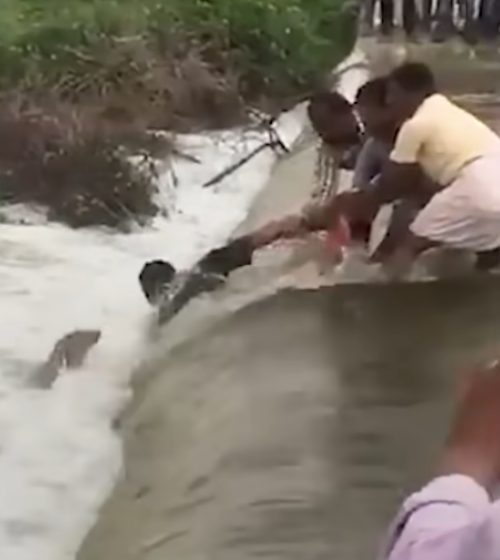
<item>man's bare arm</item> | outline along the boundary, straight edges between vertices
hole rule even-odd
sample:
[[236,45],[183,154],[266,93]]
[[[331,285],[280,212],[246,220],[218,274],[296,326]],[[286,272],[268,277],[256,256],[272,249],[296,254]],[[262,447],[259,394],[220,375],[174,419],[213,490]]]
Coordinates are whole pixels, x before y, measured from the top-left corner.
[[375,187],[371,192],[379,206],[400,199],[416,196],[421,188],[423,174],[420,167],[417,163],[406,163],[402,164],[389,161],[384,167]]
[[322,205],[308,209],[304,213],[304,224],[309,231],[328,229],[341,214],[356,220],[370,219],[375,211],[382,205],[398,199],[414,196],[418,192],[422,177],[420,167],[416,164],[399,164],[389,161],[384,168],[379,178],[373,188],[360,191],[349,191],[339,194],[332,200]]
[[[416,181],[420,181],[421,172],[418,166],[413,164],[396,164],[391,162],[382,172],[380,183],[372,189],[364,191],[349,191],[339,194],[329,201],[323,204],[311,207],[307,207],[299,214],[292,215],[268,223],[243,238],[237,240],[240,246],[243,242],[249,254],[257,249],[268,245],[281,238],[292,238],[308,232],[326,230],[333,228],[341,216],[345,216],[353,220],[370,220],[376,210],[383,204],[409,195],[415,188]],[[223,250],[227,252],[226,247],[215,251]]]

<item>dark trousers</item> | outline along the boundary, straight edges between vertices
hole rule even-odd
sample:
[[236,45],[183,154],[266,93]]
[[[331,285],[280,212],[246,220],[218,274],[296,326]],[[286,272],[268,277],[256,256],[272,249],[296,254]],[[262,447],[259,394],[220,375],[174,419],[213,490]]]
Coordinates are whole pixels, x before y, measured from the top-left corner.
[[416,30],[418,23],[418,15],[416,7],[415,0],[403,0],[403,27],[407,35],[412,35]]
[[497,34],[500,26],[500,0],[481,0],[479,8],[479,12],[478,16],[480,32],[484,37],[493,39]]
[[487,271],[497,267],[500,265],[500,249],[495,249],[493,250],[477,253],[477,257],[476,266],[477,270],[483,271]]
[[438,0],[436,10],[436,18],[438,30],[440,34],[447,35],[451,35],[454,30],[453,19],[453,14],[454,0]]
[[432,22],[433,12],[433,0],[422,0],[422,17],[421,21],[422,27],[425,31],[430,31]]
[[[436,18],[438,27],[441,34],[447,35],[451,34],[455,31],[453,20],[454,0],[437,0],[436,13]],[[474,0],[457,0],[461,15],[465,22],[465,31],[471,30],[474,26]],[[485,0],[489,2],[496,1],[498,0]]]
[[[381,29],[382,33],[387,34],[392,31],[394,24],[394,7],[393,0],[378,0],[380,2],[381,18]],[[366,0],[364,4],[364,23],[367,29],[372,29],[374,21],[374,14],[377,0],[370,0]]]

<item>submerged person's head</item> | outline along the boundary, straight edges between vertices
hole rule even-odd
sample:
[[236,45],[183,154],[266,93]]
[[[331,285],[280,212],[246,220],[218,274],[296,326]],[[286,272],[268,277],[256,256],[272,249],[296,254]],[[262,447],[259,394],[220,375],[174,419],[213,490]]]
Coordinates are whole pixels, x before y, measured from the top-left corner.
[[365,83],[358,91],[356,97],[356,108],[361,119],[369,135],[385,140],[392,140],[396,129],[394,116],[387,102],[387,98],[388,82],[386,78],[376,78]]
[[351,104],[341,95],[336,92],[322,92],[314,95],[310,100],[308,107],[308,115],[315,130],[322,140],[327,144],[340,149],[347,148],[355,144],[359,141],[360,132],[358,123]]
[[436,93],[436,86],[434,76],[430,68],[426,64],[414,62],[403,64],[391,72],[388,77],[387,101],[397,118],[402,121],[411,117],[426,98]]
[[171,283],[175,276],[176,270],[170,263],[159,260],[155,260],[146,263],[141,271],[139,275],[139,281],[144,295],[150,304],[155,305],[161,296],[164,289]]

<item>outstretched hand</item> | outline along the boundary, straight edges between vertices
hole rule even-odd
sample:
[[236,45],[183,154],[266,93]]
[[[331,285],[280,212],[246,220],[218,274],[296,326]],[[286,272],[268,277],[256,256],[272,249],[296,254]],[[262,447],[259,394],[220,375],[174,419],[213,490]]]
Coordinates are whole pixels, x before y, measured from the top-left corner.
[[305,231],[302,217],[299,215],[291,215],[281,219],[270,222],[253,233],[252,236],[255,248],[265,246],[281,238],[293,238],[305,233]]
[[471,374],[463,385],[457,409],[445,450],[443,469],[446,474],[464,474],[473,478],[488,490],[492,489],[497,483],[500,476],[500,363],[497,361]]

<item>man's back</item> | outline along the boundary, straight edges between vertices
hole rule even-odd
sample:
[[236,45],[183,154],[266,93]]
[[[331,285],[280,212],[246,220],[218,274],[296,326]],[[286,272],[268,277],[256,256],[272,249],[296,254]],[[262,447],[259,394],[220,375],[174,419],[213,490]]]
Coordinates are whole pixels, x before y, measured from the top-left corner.
[[492,130],[477,118],[452,102],[444,96],[439,94],[434,94],[427,98],[421,105],[412,118],[404,123],[398,135],[391,159],[399,163],[419,163],[427,174],[440,185],[446,186],[455,180],[464,166],[476,159],[490,153],[496,149],[500,150],[500,139]]

